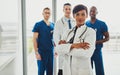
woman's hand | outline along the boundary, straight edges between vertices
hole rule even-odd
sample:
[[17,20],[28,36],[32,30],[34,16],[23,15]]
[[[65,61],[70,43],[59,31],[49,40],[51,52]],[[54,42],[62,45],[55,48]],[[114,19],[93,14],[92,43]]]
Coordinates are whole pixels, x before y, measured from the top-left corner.
[[82,43],[73,43],[71,47],[71,49],[76,48],[82,48],[86,50],[87,49],[91,46],[88,45],[90,44],[86,42]]
[[60,40],[58,44],[60,45],[61,44],[66,44],[66,41],[64,40]]

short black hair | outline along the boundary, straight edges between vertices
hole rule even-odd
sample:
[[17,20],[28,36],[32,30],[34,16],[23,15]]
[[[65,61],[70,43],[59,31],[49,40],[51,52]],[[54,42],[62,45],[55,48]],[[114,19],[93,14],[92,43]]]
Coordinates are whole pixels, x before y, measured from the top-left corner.
[[50,8],[46,7],[42,10],[44,11],[45,10],[50,10]]
[[93,5],[90,9],[90,10],[94,8],[97,12],[97,8],[94,6]]
[[77,13],[77,12],[82,10],[86,10],[87,15],[88,13],[88,11],[86,6],[81,4],[77,5],[73,8],[73,14]]
[[68,5],[71,6],[71,4],[69,3],[65,3],[64,6]]

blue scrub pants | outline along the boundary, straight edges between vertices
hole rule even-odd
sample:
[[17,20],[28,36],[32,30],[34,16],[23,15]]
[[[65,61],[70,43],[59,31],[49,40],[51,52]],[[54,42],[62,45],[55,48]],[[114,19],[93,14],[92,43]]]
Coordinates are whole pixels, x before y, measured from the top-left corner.
[[46,70],[46,75],[53,75],[53,53],[43,53],[41,54],[42,60],[37,60],[38,70],[38,75],[44,75],[44,74]]
[[102,55],[101,48],[96,48],[93,55],[91,59],[91,64],[93,69],[93,63],[94,61],[95,67],[96,75],[104,75],[104,69]]

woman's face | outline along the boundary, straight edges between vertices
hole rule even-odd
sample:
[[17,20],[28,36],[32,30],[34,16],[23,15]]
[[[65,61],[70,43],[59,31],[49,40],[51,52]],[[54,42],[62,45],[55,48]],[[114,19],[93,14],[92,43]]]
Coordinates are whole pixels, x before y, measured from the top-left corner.
[[76,21],[77,26],[79,26],[83,25],[88,15],[86,12],[86,10],[80,10],[82,11],[78,11],[78,12],[74,14],[74,17]]

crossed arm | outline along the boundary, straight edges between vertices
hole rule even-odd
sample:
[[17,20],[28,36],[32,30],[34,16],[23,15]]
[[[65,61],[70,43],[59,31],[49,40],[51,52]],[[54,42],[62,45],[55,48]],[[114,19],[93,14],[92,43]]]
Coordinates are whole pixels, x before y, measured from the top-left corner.
[[59,54],[63,54],[61,55],[67,54],[77,57],[79,57],[90,58],[92,55],[94,51],[95,47],[96,35],[94,31],[88,31],[90,32],[86,35],[85,42],[76,43],[70,44],[68,43],[64,40],[59,41],[59,45],[56,46],[55,51]]
[[[90,44],[86,42],[81,42],[83,43],[73,43],[71,46],[70,50],[72,50],[74,48],[81,48],[85,50],[89,48],[90,46],[89,47]],[[68,43],[64,40],[60,40],[59,42],[59,46],[61,44],[66,44]]]

